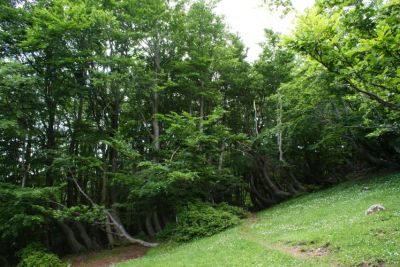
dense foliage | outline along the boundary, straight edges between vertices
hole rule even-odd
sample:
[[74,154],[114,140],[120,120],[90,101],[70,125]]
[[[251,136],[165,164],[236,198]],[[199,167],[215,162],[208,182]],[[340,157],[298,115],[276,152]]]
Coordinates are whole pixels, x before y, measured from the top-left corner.
[[[370,167],[398,168],[400,160],[399,27],[400,1],[369,1],[319,0],[299,21],[294,34],[284,38],[268,29],[259,60],[251,64],[246,61],[246,49],[239,37],[228,30],[222,18],[214,14],[212,1],[123,0],[54,0],[16,1],[4,0],[0,7],[0,264],[14,265],[18,259],[15,252],[37,241],[50,251],[60,254],[93,250],[126,242],[138,242],[149,247],[155,244],[131,237],[142,234],[152,239],[168,225],[175,222],[180,210],[186,229],[192,231],[196,220],[218,223],[215,228],[201,223],[197,233],[183,233],[184,239],[210,234],[236,223],[238,216],[229,205],[255,209],[265,208],[312,188],[331,184],[343,179],[346,173]],[[271,2],[288,4],[286,0]]]
[[205,203],[199,202],[192,202],[180,207],[176,216],[176,222],[166,226],[166,227],[160,234],[161,237],[174,239],[181,242],[184,241],[188,241],[196,238],[213,235],[239,223],[239,219],[246,217],[246,213],[242,208],[230,206],[225,203],[222,203],[215,207]]
[[17,253],[21,260],[17,266],[20,267],[32,267],[43,266],[60,267],[64,267],[68,266],[64,263],[55,255],[46,251],[39,243],[33,243],[28,246],[24,248]]

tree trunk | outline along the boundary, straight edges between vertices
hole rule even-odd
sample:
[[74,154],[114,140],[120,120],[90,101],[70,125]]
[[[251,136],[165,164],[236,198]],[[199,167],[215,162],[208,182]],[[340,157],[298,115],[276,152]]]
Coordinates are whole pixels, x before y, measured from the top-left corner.
[[277,118],[277,141],[279,153],[279,161],[285,163],[283,156],[283,152],[282,143],[283,142],[282,137],[282,102],[281,95],[279,95],[278,105]]
[[48,113],[48,124],[46,130],[46,137],[47,141],[46,146],[47,152],[46,165],[48,169],[47,168],[46,175],[46,186],[53,186],[54,180],[54,175],[51,166],[53,163],[53,159],[52,152],[49,150],[55,150],[56,146],[55,132],[54,128],[55,124],[55,112],[56,106],[54,102],[55,101],[49,100],[47,101]]
[[225,144],[226,143],[222,142],[220,156],[219,154],[219,159],[218,170],[221,171],[223,167],[223,162],[224,158],[223,156],[225,155],[223,155],[225,148]]
[[157,212],[154,212],[152,218],[153,216],[153,222],[155,229],[156,232],[158,233],[162,231],[162,230],[159,219]]
[[256,136],[260,135],[259,134],[258,127],[258,114],[256,105],[256,101],[254,98],[253,102],[254,116],[254,127]]
[[261,161],[260,164],[261,170],[264,178],[263,181],[265,181],[270,189],[272,190],[272,193],[278,197],[285,198],[292,196],[293,195],[288,192],[286,192],[281,190],[273,183],[268,174],[265,164]]
[[153,111],[152,109],[153,117],[152,125],[153,127],[153,138],[154,148],[157,153],[160,149],[160,141],[159,143],[160,131],[159,122],[157,118],[159,101],[159,94],[158,92],[154,92],[153,95]]
[[[129,242],[134,243],[138,243],[144,246],[151,247],[157,246],[159,244],[155,243],[151,243],[138,239],[136,239],[129,235],[129,234],[125,229],[122,224],[120,224],[108,210],[104,210],[104,213],[106,217],[106,225],[113,225],[119,233],[121,235],[129,241]],[[79,184],[73,176],[72,178],[79,191],[89,202],[94,207],[98,207],[96,203],[83,191]],[[107,232],[111,234],[111,231]]]
[[[200,122],[199,129],[202,134],[203,131],[203,127],[204,129],[203,125],[204,115],[204,96],[201,96],[200,99]],[[203,82],[202,83],[203,85]]]
[[88,232],[91,239],[92,243],[96,250],[101,249],[102,247],[101,237],[103,236],[103,232],[101,230],[101,232],[96,228],[92,226],[89,226]]
[[84,243],[87,248],[91,250],[97,249],[97,248],[92,241],[92,240],[89,236],[84,226],[79,222],[75,222],[75,224],[74,224],[78,231],[80,235],[80,237]]
[[106,233],[107,239],[109,246],[111,246],[112,247],[115,243],[114,236],[112,230],[112,224],[110,219],[107,215],[106,218],[106,226],[105,224],[106,229]]
[[[200,98],[200,116],[200,122],[199,129],[202,134],[203,131],[203,122],[205,113],[204,108],[205,103],[204,95],[201,95]],[[203,94],[205,89],[204,81],[202,80],[200,80],[201,93]]]
[[266,198],[260,193],[255,185],[254,181],[254,177],[253,174],[250,174],[250,186],[251,190],[254,194],[256,198],[260,201],[262,202],[260,204],[262,203],[262,207],[264,207],[272,205],[276,203],[275,201],[271,200]]
[[109,152],[108,148],[104,148],[103,151],[104,154],[103,159],[104,164],[103,166],[102,175],[101,194],[101,203],[105,206],[107,206],[108,198],[108,175],[107,173],[108,169],[107,160],[107,156]]
[[85,250],[84,246],[77,240],[71,228],[65,223],[58,221],[58,224],[64,233],[68,243],[72,251],[72,252],[77,253],[81,252]]
[[148,234],[151,238],[154,238],[156,234],[153,227],[152,222],[152,214],[150,213],[146,215],[145,223],[146,229],[146,230]]
[[[153,137],[154,149],[157,155],[161,147],[160,146],[159,138],[160,136],[160,129],[159,122],[157,118],[157,114],[159,113],[159,94],[158,90],[159,82],[159,74],[161,71],[161,58],[159,48],[160,50],[158,36],[155,41],[154,63],[155,77],[155,87],[153,91],[152,112],[153,118],[152,122],[153,130]],[[158,157],[155,157],[153,161],[158,162]]]
[[[53,186],[54,180],[54,175],[51,166],[53,163],[53,153],[50,151],[56,149],[55,123],[56,117],[56,113],[57,105],[54,92],[55,70],[53,66],[49,63],[46,67],[45,73],[44,86],[45,91],[44,94],[44,101],[46,106],[47,118],[47,124],[45,130],[46,141],[45,145],[46,153],[47,151],[46,157],[45,164],[47,168],[45,176],[46,186]],[[53,56],[53,51],[50,49],[45,49],[45,54],[46,62],[52,62]]]
[[26,183],[30,176],[30,163],[31,155],[32,143],[30,137],[28,133],[27,137],[25,150],[24,161],[23,166],[24,164],[24,174],[22,179],[21,186],[23,189],[26,185]]
[[152,243],[148,242],[138,239],[136,239],[129,235],[129,233],[127,233],[125,229],[122,225],[117,222],[110,212],[106,211],[105,212],[105,213],[110,219],[113,224],[123,237],[127,239],[130,243],[138,243],[144,246],[149,247],[154,247],[158,245],[157,243]]
[[[122,225],[122,223],[119,216],[118,211],[114,208],[112,208],[110,212],[115,220],[120,225]],[[116,227],[115,231],[116,230],[115,238],[119,239],[119,241],[127,241],[129,242],[125,237],[118,234],[118,230]],[[115,225],[114,226],[115,228]]]
[[291,171],[289,171],[289,174],[291,177],[295,187],[299,190],[302,191],[307,191],[307,189],[299,182]]

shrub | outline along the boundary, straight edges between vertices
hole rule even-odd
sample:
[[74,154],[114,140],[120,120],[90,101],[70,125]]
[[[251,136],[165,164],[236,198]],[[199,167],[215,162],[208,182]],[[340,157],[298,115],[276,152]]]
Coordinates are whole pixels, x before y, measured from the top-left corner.
[[231,213],[232,214],[242,219],[248,217],[248,212],[244,209],[240,207],[234,206],[232,206],[225,202],[222,202],[215,207],[219,210],[220,210]]
[[17,256],[21,259],[17,267],[38,267],[36,266],[45,267],[66,267],[67,265],[60,260],[58,256],[45,250],[39,243],[32,243],[17,253]]
[[174,239],[180,242],[184,242],[201,237],[210,236],[222,231],[223,230],[239,223],[239,217],[235,214],[222,208],[215,208],[208,204],[200,202],[192,202],[180,208],[177,215],[178,221],[176,225],[168,225],[159,237],[173,236]]

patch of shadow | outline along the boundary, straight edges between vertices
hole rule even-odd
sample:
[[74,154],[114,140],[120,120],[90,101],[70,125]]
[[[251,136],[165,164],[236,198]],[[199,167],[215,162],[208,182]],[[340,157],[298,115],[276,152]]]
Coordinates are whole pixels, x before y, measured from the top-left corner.
[[91,252],[87,254],[79,255],[72,255],[64,259],[70,267],[105,267],[114,266],[114,264],[137,258],[144,256],[149,248],[147,248],[137,244],[133,244],[135,245],[131,245],[120,247],[115,248],[111,250],[106,250]]
[[375,262],[363,262],[355,266],[358,267],[381,267],[385,266],[385,261],[381,259],[380,259]]
[[316,244],[317,242],[313,240],[309,241],[286,241],[285,244],[290,245],[296,247],[308,246]]
[[381,229],[374,229],[370,231],[373,236],[378,237],[383,237],[388,233],[385,230]]

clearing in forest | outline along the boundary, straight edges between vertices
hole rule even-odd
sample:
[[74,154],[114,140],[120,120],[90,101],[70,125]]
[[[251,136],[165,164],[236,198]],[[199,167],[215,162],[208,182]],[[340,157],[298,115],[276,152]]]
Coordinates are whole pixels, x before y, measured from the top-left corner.
[[[198,240],[184,244],[168,243],[149,250],[145,257],[117,264],[121,267],[144,267],[215,266],[400,266],[400,174],[347,182],[330,189],[301,196],[249,217],[241,225],[211,237]],[[373,204],[382,204],[387,210],[366,216],[364,212]]]

